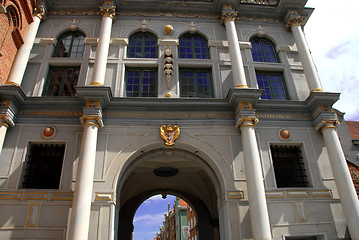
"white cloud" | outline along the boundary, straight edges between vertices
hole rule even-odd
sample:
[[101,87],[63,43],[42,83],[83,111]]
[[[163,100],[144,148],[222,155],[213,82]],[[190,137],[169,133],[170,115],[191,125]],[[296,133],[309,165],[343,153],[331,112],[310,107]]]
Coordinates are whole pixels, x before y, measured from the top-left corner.
[[162,222],[164,219],[164,213],[158,213],[154,214],[146,214],[138,216],[135,216],[134,220],[134,224],[135,223],[142,221],[146,221],[147,223],[152,224],[155,222],[158,223],[156,222],[162,223]]
[[309,0],[306,6],[316,8],[305,27],[306,36],[312,52],[324,90],[332,92],[342,92],[341,99],[333,106],[342,112],[346,112],[345,118],[348,120],[359,120],[359,85],[358,83],[359,69],[356,65],[356,62],[359,57],[359,30],[359,21],[356,21],[357,17],[356,9],[359,7],[359,0],[346,0],[344,4],[337,4],[337,0],[328,0],[324,1],[314,0]]

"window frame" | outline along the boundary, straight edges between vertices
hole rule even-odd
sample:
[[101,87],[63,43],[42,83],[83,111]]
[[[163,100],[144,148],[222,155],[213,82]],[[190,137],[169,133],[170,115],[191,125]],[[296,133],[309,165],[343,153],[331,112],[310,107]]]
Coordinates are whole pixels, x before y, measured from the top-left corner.
[[[28,142],[26,156],[24,162],[22,163],[21,176],[21,180],[19,183],[19,189],[60,189],[63,172],[66,152],[66,142],[50,142],[46,143],[42,142]],[[48,160],[53,160],[54,158],[58,158],[56,164],[58,165],[57,168],[53,166],[55,170],[55,181],[50,184],[56,184],[58,187],[52,186],[46,186],[50,180],[54,178],[54,171],[48,173],[49,167],[49,162],[46,163],[46,169],[37,169],[33,171],[36,173],[29,174],[25,173],[29,171],[29,169],[27,166],[34,165],[30,168],[30,173],[32,168],[37,165],[42,165],[45,158],[42,155],[42,159],[36,159],[36,153],[34,159],[31,155],[37,145],[44,146],[54,146],[52,145],[60,146],[60,151],[56,152],[62,155],[54,157],[55,156],[48,157]],[[41,152],[41,154],[44,154],[44,148],[38,149],[37,153]],[[33,179],[29,181],[26,181],[27,176]],[[50,152],[51,155],[54,152]],[[37,178],[33,178],[34,175]],[[45,182],[46,184],[42,184]],[[49,152],[46,153],[49,154]]]
[[[288,91],[284,77],[283,72],[267,71],[255,71],[256,78],[257,84],[258,89],[260,89],[264,90],[264,91],[261,96],[261,99],[264,100],[278,100],[283,101],[291,99],[289,97]],[[271,80],[270,75],[275,75],[280,76],[283,88],[285,99],[276,99],[274,94],[272,81]],[[258,80],[258,75],[265,75],[267,76],[271,94],[272,99],[264,98],[263,99],[264,94],[267,95],[269,94],[265,94],[265,89],[266,88],[260,88]]]
[[[184,34],[179,37],[178,54],[178,58],[181,59],[196,59],[198,60],[211,59],[210,54],[208,43],[208,40],[202,35],[197,33],[193,34],[187,33],[185,34]],[[203,41],[206,45],[206,52],[207,58],[197,58],[196,55],[195,48],[196,50],[195,43],[195,37],[198,37],[203,40]],[[182,39],[186,38],[189,37],[191,38],[191,48],[192,52],[191,53],[192,57],[191,58],[185,57],[181,57],[181,47],[182,49],[181,43]]]
[[[196,68],[180,67],[179,70],[179,86],[180,94],[179,94],[181,98],[213,98],[215,97],[213,80],[212,73],[212,69],[210,68]],[[209,75],[209,82],[210,82],[209,86],[211,91],[210,92],[210,96],[206,97],[199,97],[198,94],[198,88],[197,75],[194,82],[195,90],[195,96],[191,97],[192,96],[183,96],[182,91],[183,86],[182,85],[183,77],[182,73],[185,71],[190,71],[195,73],[200,72],[207,72]]]
[[[252,61],[258,63],[281,63],[279,56],[276,50],[276,46],[272,41],[267,38],[254,37],[250,39],[250,41],[252,45],[251,53],[252,57]],[[263,61],[258,61],[254,60],[253,55],[253,46],[252,42],[257,40],[259,41],[261,56],[263,59]],[[265,52],[263,48],[263,42],[267,43],[269,45],[273,48],[273,54],[276,61],[275,62],[271,61],[267,61],[265,55],[266,57]]]
[[[129,37],[129,42],[127,47],[126,56],[127,58],[131,58],[142,59],[140,58],[149,59],[158,58],[159,54],[158,52],[159,48],[157,41],[158,41],[158,37],[154,34],[150,32],[136,32]],[[144,36],[146,36],[147,35],[153,37],[153,38],[155,41],[156,48],[155,53],[155,57],[144,57],[145,51],[145,41]],[[136,56],[130,57],[130,53],[131,43],[132,39],[140,35],[142,35],[141,50],[141,57],[134,57]]]
[[[75,87],[78,85],[79,81],[80,74],[81,68],[80,66],[50,66],[48,72],[45,84],[44,85],[43,90],[41,96],[46,97],[46,96],[61,97],[74,97],[76,96],[76,92]],[[57,95],[48,95],[49,88],[51,79],[51,75],[53,70],[63,70],[66,72],[65,73],[62,77],[61,85],[60,87],[59,94]],[[73,69],[74,71],[78,70],[78,74],[76,82],[72,87],[74,92],[74,95],[72,96],[62,96],[62,94],[64,89],[66,74],[68,70]]]
[[[56,45],[52,55],[52,57],[59,58],[82,58],[84,53],[85,48],[85,44],[84,41],[86,36],[85,35],[85,34],[80,31],[69,31],[62,33],[57,39]],[[74,45],[73,45],[75,37],[76,33],[77,34],[83,37],[83,49],[81,55],[81,56],[74,56],[76,57],[71,56],[72,49]],[[69,50],[67,51],[69,55],[67,56],[59,56],[60,42],[65,38],[69,36],[73,36],[71,38],[70,46],[69,44]],[[78,55],[79,52],[76,52],[76,55]],[[80,44],[79,46],[81,46]]]
[[[125,71],[124,88],[124,97],[129,98],[145,98],[158,97],[158,68],[156,67],[151,67],[153,66],[149,67],[125,67]],[[128,74],[130,70],[136,71],[140,71],[141,72],[140,83],[139,85],[141,90],[143,87],[143,71],[148,70],[150,70],[154,72],[155,74],[155,84],[154,88],[155,88],[154,96],[142,96],[143,93],[142,90],[139,92],[139,96],[127,96],[128,75]]]

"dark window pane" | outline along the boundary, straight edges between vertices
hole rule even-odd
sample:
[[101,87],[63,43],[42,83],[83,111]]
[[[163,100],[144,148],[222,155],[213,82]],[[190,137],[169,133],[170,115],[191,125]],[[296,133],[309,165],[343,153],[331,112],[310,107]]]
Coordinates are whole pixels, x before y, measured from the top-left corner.
[[271,62],[275,63],[279,62],[277,58],[276,52],[274,46],[268,41],[264,39],[256,38],[251,41],[252,47],[252,55],[253,61],[258,62]]
[[189,34],[180,38],[179,50],[179,54],[180,58],[201,59],[207,59],[209,58],[208,53],[208,49],[207,45],[206,40],[198,35],[195,35]]
[[146,33],[138,33],[130,37],[130,41],[128,49],[128,57],[133,58],[156,58],[157,56],[157,40],[152,34]]
[[60,181],[63,160],[65,149],[65,144],[31,144],[28,151],[27,158],[24,164],[23,171],[23,179],[20,187],[23,188],[48,189],[58,189]]
[[300,148],[297,146],[291,146],[283,145],[273,146],[273,144],[270,148],[272,156],[274,171],[276,179],[277,186],[278,188],[293,187],[308,187],[309,185],[307,178],[306,171],[304,167],[303,157],[302,157]]
[[127,68],[126,71],[126,94],[125,92],[126,97],[154,97],[156,96],[157,74],[157,69],[137,69]]
[[263,89],[264,91],[261,97],[263,99],[267,99],[286,100],[287,96],[281,74],[265,73],[257,72],[256,77],[257,75],[257,81],[259,89]]
[[180,84],[181,94],[180,92],[181,97],[193,97],[208,98],[213,97],[212,83],[210,77],[210,70],[204,69],[181,69],[180,72]]
[[61,68],[51,68],[49,74],[48,81],[47,79],[47,84],[44,89],[43,94],[45,96],[75,96],[75,88],[73,87],[77,86],[78,79],[79,75],[79,67],[65,67]]
[[56,57],[81,57],[83,56],[84,46],[84,36],[78,32],[69,32],[62,35],[57,39],[57,43],[53,56]]

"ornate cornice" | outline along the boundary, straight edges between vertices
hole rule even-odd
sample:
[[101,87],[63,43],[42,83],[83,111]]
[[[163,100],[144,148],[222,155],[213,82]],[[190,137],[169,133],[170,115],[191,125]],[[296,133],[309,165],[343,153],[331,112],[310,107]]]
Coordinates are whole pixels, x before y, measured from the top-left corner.
[[105,17],[110,17],[111,19],[115,19],[114,18],[116,14],[115,10],[116,8],[116,6],[114,6],[104,7],[100,6],[100,11],[102,16]]
[[33,15],[35,18],[35,16],[39,18],[41,21],[45,15],[45,9],[43,5],[40,5],[34,9]]
[[224,24],[229,21],[233,21],[233,23],[236,19],[238,12],[239,11],[236,11],[229,6],[225,6],[222,11],[221,20],[221,24]]
[[285,27],[290,30],[294,27],[297,26],[301,26],[304,20],[304,17],[299,15],[290,15],[287,20],[285,24]]

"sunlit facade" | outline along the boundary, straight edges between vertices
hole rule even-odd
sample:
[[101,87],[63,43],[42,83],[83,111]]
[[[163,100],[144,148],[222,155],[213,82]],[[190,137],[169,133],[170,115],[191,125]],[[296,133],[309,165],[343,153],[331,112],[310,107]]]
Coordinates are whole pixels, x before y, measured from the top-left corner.
[[[339,93],[325,92],[321,84],[302,30],[314,9],[304,7],[308,0],[193,0],[183,1],[87,0],[60,1],[52,0],[30,1],[33,20],[26,31],[23,46],[18,49],[5,83],[0,88],[0,239],[87,239],[132,240],[133,218],[137,208],[148,198],[158,194],[179,196],[196,211],[196,240],[276,239],[359,239],[359,204],[336,130],[338,117],[331,107],[339,98]],[[4,16],[8,0],[2,0],[0,14]]]

